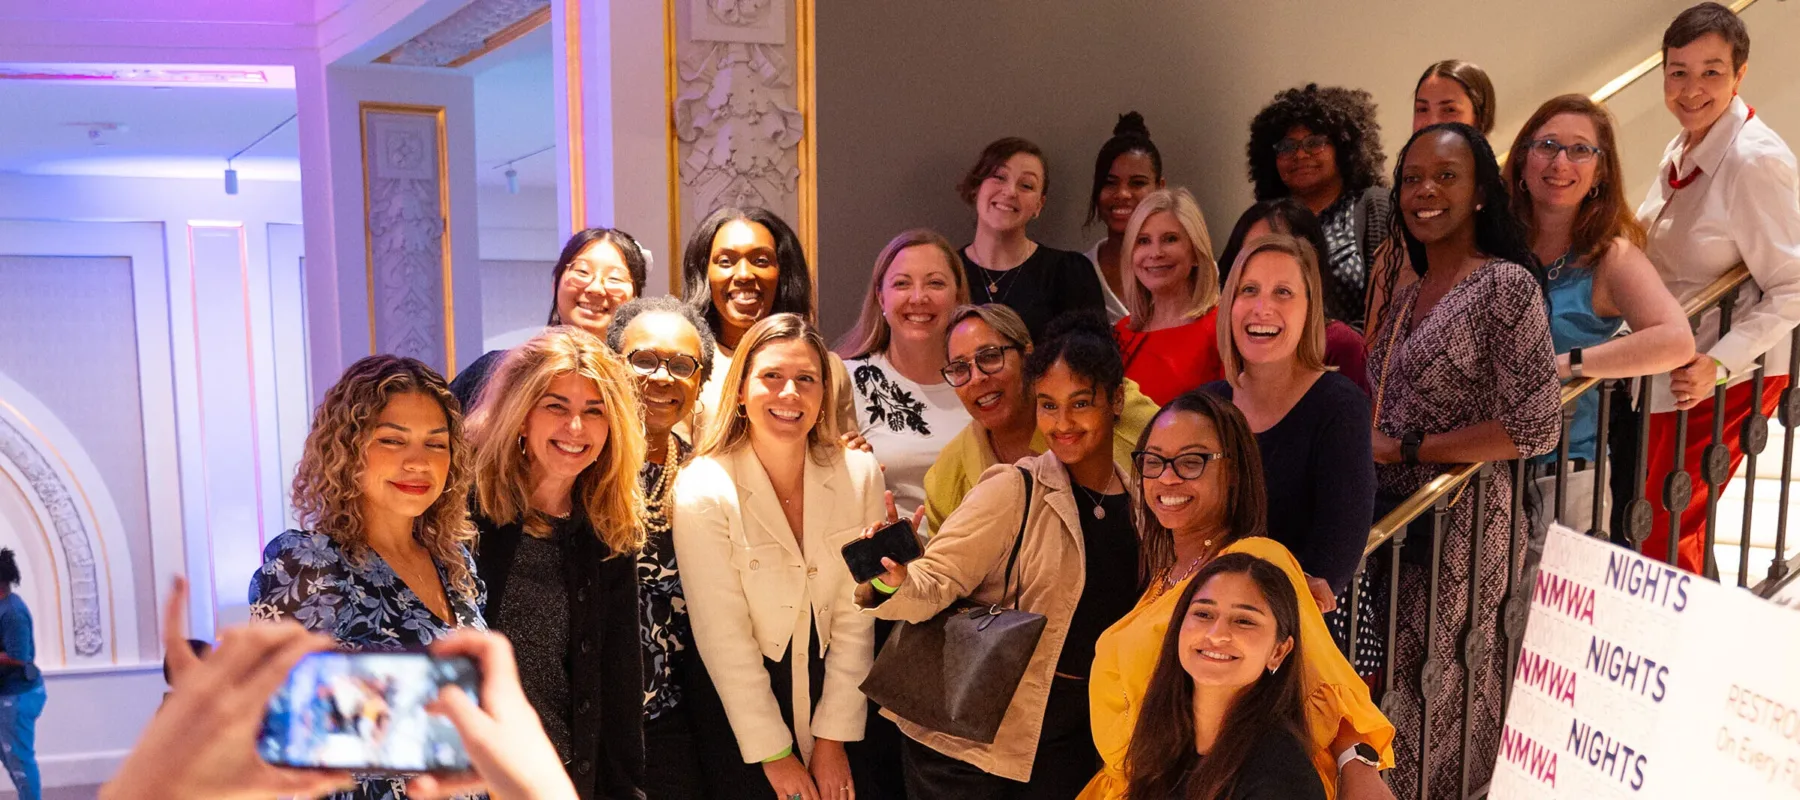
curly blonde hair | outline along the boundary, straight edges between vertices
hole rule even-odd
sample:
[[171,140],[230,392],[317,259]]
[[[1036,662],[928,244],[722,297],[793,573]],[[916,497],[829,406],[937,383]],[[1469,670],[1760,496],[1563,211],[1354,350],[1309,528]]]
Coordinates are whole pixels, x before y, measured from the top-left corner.
[[347,369],[317,408],[292,487],[292,505],[303,528],[327,535],[343,549],[349,562],[362,569],[371,551],[364,527],[361,484],[366,449],[383,408],[396,396],[415,392],[435,400],[444,412],[449,429],[450,466],[442,495],[414,522],[414,535],[445,572],[450,589],[472,603],[477,594],[475,578],[466,561],[466,546],[476,534],[468,516],[469,456],[463,449],[461,408],[442,376],[417,359],[390,355],[375,355],[360,359]]
[[487,381],[469,417],[469,439],[474,455],[475,495],[481,515],[503,526],[520,520],[526,533],[542,538],[552,530],[548,516],[529,507],[530,459],[520,444],[527,417],[557,377],[573,373],[593,382],[609,423],[606,442],[598,458],[577,477],[572,493],[596,535],[616,555],[632,555],[644,545],[644,499],[638,476],[646,457],[642,413],[633,373],[621,358],[594,335],[575,327],[551,327],[507,354]]

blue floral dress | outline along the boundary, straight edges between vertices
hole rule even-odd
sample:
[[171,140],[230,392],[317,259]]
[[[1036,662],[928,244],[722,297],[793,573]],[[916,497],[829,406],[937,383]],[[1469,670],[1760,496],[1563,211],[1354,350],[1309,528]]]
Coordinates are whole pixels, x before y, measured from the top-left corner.
[[[330,634],[344,650],[391,651],[422,648],[460,628],[487,629],[479,609],[485,604],[485,588],[477,577],[474,598],[449,590],[442,564],[436,564],[439,581],[444,581],[454,626],[437,618],[380,556],[371,551],[360,569],[352,563],[338,543],[325,534],[288,530],[269,542],[263,552],[263,564],[252,577],[249,589],[251,618],[265,621],[293,619],[312,631]],[[333,800],[403,800],[407,797],[402,779],[370,776],[360,778],[357,789],[331,796]],[[466,549],[461,555],[472,576],[476,566]]]

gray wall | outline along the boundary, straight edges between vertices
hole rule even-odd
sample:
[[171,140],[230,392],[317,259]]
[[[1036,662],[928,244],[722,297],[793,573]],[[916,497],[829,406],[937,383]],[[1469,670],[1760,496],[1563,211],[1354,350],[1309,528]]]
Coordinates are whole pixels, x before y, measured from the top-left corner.
[[[922,0],[830,3],[817,5],[820,302],[823,327],[834,337],[853,323],[876,251],[892,234],[912,225],[929,225],[961,244],[973,234],[972,214],[952,188],[988,140],[1018,134],[1037,141],[1050,155],[1050,206],[1033,228],[1033,236],[1052,246],[1083,249],[1104,231],[1082,227],[1095,153],[1122,111],[1140,110],[1164,156],[1168,181],[1194,189],[1217,240],[1251,200],[1244,150],[1250,118],[1278,90],[1310,81],[1367,88],[1375,94],[1390,161],[1410,132],[1411,91],[1419,72],[1432,61],[1457,56],[1483,64],[1497,83],[1499,122],[1495,137],[1503,148],[1537,104],[1560,92],[1591,92],[1657,49],[1664,26],[1694,0],[1512,0],[1503,6],[1466,0],[1349,2],[1345,0],[1274,0],[1226,3],[1215,0]],[[1747,14],[1756,43],[1749,94],[1760,72],[1767,87],[1784,86],[1777,35],[1765,20],[1781,17],[1788,32],[1800,10],[1794,3],[1759,2]],[[1661,109],[1659,83],[1654,75],[1641,84],[1645,145],[1626,148],[1627,170],[1647,175],[1676,126]]]

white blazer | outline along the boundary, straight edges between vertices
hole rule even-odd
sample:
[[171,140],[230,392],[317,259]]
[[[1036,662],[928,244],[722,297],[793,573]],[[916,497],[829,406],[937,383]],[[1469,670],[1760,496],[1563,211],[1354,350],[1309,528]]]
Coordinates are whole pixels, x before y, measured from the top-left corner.
[[[804,470],[803,546],[792,533],[764,468],[748,445],[730,453],[694,459],[676,478],[673,531],[678,563],[696,644],[724,706],[745,763],[761,762],[793,744],[801,756],[810,758],[813,736],[853,742],[863,737],[867,703],[859,688],[873,661],[873,620],[859,612],[852,598],[855,585],[839,549],[870,525],[885,521],[884,482],[874,456],[851,449],[824,466],[808,457]],[[778,660],[792,647],[794,728],[790,733],[771,689],[763,659]],[[807,661],[814,627],[825,662],[825,677],[814,708]]]

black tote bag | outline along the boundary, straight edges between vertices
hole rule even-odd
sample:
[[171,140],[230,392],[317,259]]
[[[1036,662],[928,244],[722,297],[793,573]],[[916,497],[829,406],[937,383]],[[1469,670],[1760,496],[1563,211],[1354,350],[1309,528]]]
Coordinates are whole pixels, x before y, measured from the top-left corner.
[[1030,472],[1020,467],[1026,490],[1025,513],[1007,563],[1001,601],[989,606],[960,601],[923,623],[904,623],[896,627],[860,688],[867,698],[905,720],[938,732],[991,745],[1046,626],[1045,615],[1018,610],[1018,593],[1013,592],[1012,608],[1004,608],[1005,597],[1012,589],[1012,577],[1030,514],[1033,482]]

